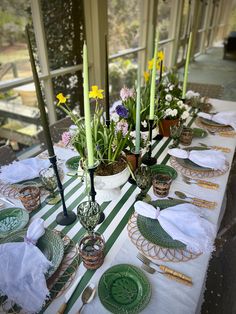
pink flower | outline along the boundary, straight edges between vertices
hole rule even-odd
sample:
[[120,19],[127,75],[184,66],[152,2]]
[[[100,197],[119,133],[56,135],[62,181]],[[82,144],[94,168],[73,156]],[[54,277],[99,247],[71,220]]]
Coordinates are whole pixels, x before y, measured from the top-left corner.
[[121,131],[123,136],[125,136],[127,134],[128,130],[128,123],[124,120],[122,120],[118,122],[116,126],[116,130],[117,132]]
[[120,92],[120,96],[122,100],[122,101],[126,101],[129,98],[133,98],[135,97],[134,93],[134,89],[133,88],[131,89],[126,88],[128,87],[123,87]]
[[69,132],[64,132],[62,135],[62,141],[65,146],[66,146],[70,143],[71,137],[71,133]]

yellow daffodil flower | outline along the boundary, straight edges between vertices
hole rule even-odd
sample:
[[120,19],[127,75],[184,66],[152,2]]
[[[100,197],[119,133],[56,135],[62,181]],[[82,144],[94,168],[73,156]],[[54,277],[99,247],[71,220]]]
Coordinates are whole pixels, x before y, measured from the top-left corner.
[[159,51],[157,54],[157,56],[159,60],[159,61],[163,61],[165,56],[164,57],[164,52],[163,51]]
[[144,77],[146,83],[149,79],[150,75],[150,73],[149,72],[144,71]]
[[148,61],[148,70],[152,70],[153,66],[154,59],[150,59],[152,60]]
[[103,99],[104,96],[103,95],[104,90],[100,89],[97,88],[99,87],[95,85],[93,86],[92,87],[92,91],[89,91],[89,98],[99,99]]
[[58,100],[58,104],[56,105],[65,104],[67,100],[69,97],[70,96],[66,96],[66,97],[62,94],[64,93],[59,93],[59,95],[58,93],[56,97]]

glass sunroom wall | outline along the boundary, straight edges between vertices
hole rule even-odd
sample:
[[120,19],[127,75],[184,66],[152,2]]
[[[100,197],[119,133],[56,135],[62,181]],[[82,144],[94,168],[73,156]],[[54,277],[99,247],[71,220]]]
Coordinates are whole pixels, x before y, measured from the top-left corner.
[[183,2],[182,15],[181,13],[180,29],[179,40],[177,44],[178,46],[177,58],[176,60],[177,66],[179,66],[183,64],[184,62],[186,46],[186,41],[187,35],[189,31],[190,26],[191,6],[191,2],[188,0],[184,0]]
[[143,44],[143,27],[142,22],[144,1],[140,0],[132,0],[128,1],[124,0],[113,0],[107,2],[108,12],[108,35],[109,57],[109,79],[111,100],[118,99],[120,90],[124,85],[130,88],[134,86],[137,75],[138,60],[140,60],[141,54],[145,54],[145,47]]
[[171,68],[174,64],[173,57],[174,39],[176,35],[175,31],[176,29],[176,22],[178,10],[179,2],[178,2],[174,0],[160,0],[158,1],[157,10],[157,24],[156,29],[158,28],[160,32],[160,34],[159,41],[160,39],[159,50],[164,50],[165,56],[164,62],[164,66],[167,68]]

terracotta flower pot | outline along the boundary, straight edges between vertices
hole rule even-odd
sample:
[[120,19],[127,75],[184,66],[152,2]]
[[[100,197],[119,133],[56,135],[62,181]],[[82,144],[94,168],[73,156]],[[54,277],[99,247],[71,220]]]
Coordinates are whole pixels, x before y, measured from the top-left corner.
[[[136,158],[134,154],[130,153],[126,153],[126,157],[127,161],[128,162],[130,166],[132,171],[135,171],[136,169]],[[141,159],[140,155],[138,159],[138,164],[140,164]]]
[[170,120],[164,119],[159,122],[159,133],[164,136],[169,137],[170,135],[170,126],[177,125],[179,123],[179,119]]

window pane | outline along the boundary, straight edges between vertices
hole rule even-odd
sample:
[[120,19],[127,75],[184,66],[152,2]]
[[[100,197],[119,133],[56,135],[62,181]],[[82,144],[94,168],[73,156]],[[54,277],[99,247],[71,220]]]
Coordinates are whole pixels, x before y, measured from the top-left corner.
[[30,0],[5,0],[0,2],[0,71],[0,81],[4,81],[11,80],[15,78],[22,78],[31,76],[31,70],[25,36],[24,30],[26,25],[31,18],[30,13]]
[[189,15],[190,9],[189,11],[190,7],[189,0],[186,0],[184,1],[183,10],[181,22],[180,33],[180,38],[184,37],[185,33],[186,35],[189,19]]
[[109,80],[110,88],[111,102],[115,99],[119,98],[119,94],[120,90],[123,86],[130,88],[134,86],[134,83],[137,77],[137,69],[138,57],[138,53],[134,53],[124,57],[114,59],[109,65]]
[[64,1],[55,1],[41,0],[42,13],[45,32],[47,43],[49,63],[51,70],[76,65],[82,63],[82,55],[83,43],[85,39],[84,14],[83,5],[83,1],[78,0]]
[[130,48],[135,48],[140,46],[140,41],[141,25],[140,25],[142,10],[142,0],[111,0],[107,1],[108,9],[108,18],[109,40],[109,55],[115,54]]
[[198,29],[202,29],[204,26],[205,18],[207,10],[208,2],[201,2],[200,5],[199,13],[200,12],[199,16],[198,25]]
[[172,28],[171,30],[173,23],[171,22],[172,18],[172,8],[174,8],[175,1],[171,0],[166,0],[164,1],[160,1],[159,0],[158,5],[157,24],[160,30],[160,40],[164,40],[171,37],[172,35]]

